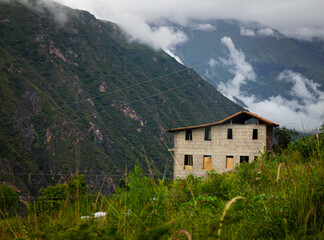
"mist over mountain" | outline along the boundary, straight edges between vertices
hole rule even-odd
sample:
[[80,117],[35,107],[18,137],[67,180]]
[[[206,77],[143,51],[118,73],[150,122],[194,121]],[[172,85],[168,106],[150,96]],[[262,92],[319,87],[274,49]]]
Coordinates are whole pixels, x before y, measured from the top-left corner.
[[311,41],[305,41],[288,38],[275,29],[256,22],[241,22],[233,20],[207,20],[201,21],[193,20],[184,26],[167,21],[153,24],[152,27],[168,27],[179,33],[183,33],[187,40],[167,49],[175,58],[184,65],[192,67],[207,81],[227,97],[250,110],[275,121],[283,125],[300,130],[309,130],[318,129],[324,118],[324,42],[319,39]]
[[[285,2],[271,0],[266,2],[258,1],[246,2],[237,0],[221,2],[210,0],[203,1],[193,0],[166,1],[158,0],[153,3],[147,0],[135,1],[125,0],[117,1],[109,0],[105,1],[63,0],[57,0],[75,8],[88,10],[99,18],[115,22],[120,26],[129,42],[137,42],[149,46],[157,51],[162,49],[178,61],[196,69],[202,77],[208,81],[229,98],[259,114],[275,120],[281,124],[303,131],[318,129],[324,118],[323,108],[323,81],[324,31],[322,23],[324,19],[321,9],[323,9],[323,1],[315,0],[308,2],[296,0]],[[41,3],[46,5],[57,22],[64,24],[66,17],[63,11],[55,9],[46,0],[37,0]],[[32,0],[19,0],[29,6]]]

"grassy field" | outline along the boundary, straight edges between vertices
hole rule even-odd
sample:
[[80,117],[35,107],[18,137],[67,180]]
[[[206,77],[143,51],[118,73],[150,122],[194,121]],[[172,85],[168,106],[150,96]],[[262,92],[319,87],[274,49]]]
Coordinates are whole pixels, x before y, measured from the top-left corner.
[[[234,171],[219,175],[212,171],[206,179],[197,178],[190,176],[184,180],[158,180],[144,174],[138,165],[120,181],[120,185],[112,196],[103,196],[98,192],[88,192],[83,176],[75,176],[66,184],[59,184],[41,190],[39,198],[32,204],[26,204],[26,215],[17,216],[13,210],[1,208],[0,239],[324,239],[323,223],[324,203],[323,195],[324,185],[323,161],[324,157],[324,137],[312,136],[291,143],[288,148],[279,154],[263,153],[256,162],[238,165]],[[107,213],[105,217],[95,218],[92,214],[99,211]],[[9,198],[10,193],[1,199]],[[91,216],[85,219],[80,216]]]

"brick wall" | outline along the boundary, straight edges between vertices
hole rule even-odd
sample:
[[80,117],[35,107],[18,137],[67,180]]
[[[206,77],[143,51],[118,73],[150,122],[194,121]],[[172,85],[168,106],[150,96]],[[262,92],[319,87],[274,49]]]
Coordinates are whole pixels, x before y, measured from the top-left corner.
[[[208,172],[203,169],[203,159],[204,155],[212,155],[212,167],[216,172],[221,173],[227,171],[226,166],[226,156],[234,156],[234,164],[239,164],[240,160],[240,156],[249,156],[249,162],[254,161],[255,156],[258,156],[259,151],[263,151],[263,149],[266,145],[266,125],[246,124],[226,124],[222,125],[211,126],[211,141],[204,141],[205,133],[205,128],[192,129],[192,140],[185,140],[186,131],[179,131],[174,133],[174,178],[180,177],[184,178],[190,173],[196,176],[206,176]],[[193,170],[184,170],[184,155],[193,155]],[[227,139],[227,129],[231,128],[233,133],[233,139]],[[258,139],[254,140],[252,139],[253,129],[258,129]]]

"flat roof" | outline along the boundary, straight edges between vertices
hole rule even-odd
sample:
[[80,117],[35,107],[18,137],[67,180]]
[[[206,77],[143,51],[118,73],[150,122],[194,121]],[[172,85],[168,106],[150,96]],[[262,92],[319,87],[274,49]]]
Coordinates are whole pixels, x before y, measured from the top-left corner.
[[267,119],[261,117],[256,114],[246,111],[241,111],[239,112],[234,114],[220,121],[206,124],[192,126],[175,128],[169,130],[166,132],[172,133],[183,130],[200,128],[205,127],[211,126],[224,124],[230,121],[231,119],[233,122],[234,123],[243,123],[248,120],[252,118],[258,119],[266,125],[270,126],[274,126],[276,127],[280,125]]

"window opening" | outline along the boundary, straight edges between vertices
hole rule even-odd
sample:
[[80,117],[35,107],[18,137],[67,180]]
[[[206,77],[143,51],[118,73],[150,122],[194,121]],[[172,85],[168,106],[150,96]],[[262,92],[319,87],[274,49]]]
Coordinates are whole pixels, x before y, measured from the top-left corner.
[[246,163],[244,162],[248,163],[249,161],[249,156],[240,156],[240,163]]
[[184,169],[187,170],[192,170],[193,168],[193,155],[185,155],[184,164]]
[[227,139],[233,139],[233,134],[232,129],[228,129],[227,134]]
[[186,130],[186,140],[192,140],[192,130],[190,129],[188,130]]
[[211,139],[211,127],[206,127],[205,130],[205,140],[210,141]]
[[226,156],[226,169],[234,169],[234,160],[233,156]]
[[204,155],[203,162],[203,170],[212,170],[212,156],[210,155]]
[[258,129],[253,129],[253,134],[252,138],[253,140],[257,140],[258,138]]

